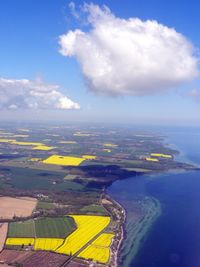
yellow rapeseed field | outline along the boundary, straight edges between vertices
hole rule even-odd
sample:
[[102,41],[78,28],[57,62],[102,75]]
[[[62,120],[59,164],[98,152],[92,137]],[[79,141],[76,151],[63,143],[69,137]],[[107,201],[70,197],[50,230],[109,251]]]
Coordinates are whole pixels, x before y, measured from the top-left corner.
[[110,256],[110,252],[109,248],[99,247],[97,247],[90,245],[82,252],[77,256],[86,259],[92,259],[94,261],[101,263],[107,263],[109,260]]
[[146,161],[159,162],[159,160],[154,158],[148,157],[144,158],[146,159]]
[[110,217],[102,216],[79,215],[78,215],[71,215],[71,216],[75,221],[77,225],[78,228],[70,235],[66,238],[62,246],[57,249],[56,252],[65,254],[70,255],[70,254],[74,254],[78,251],[99,233],[109,225],[110,221]]
[[0,143],[10,143],[14,141],[15,142],[17,140],[9,139],[0,139]]
[[102,150],[109,153],[113,151],[110,149],[104,149]]
[[83,155],[82,158],[90,160],[96,159],[96,156],[92,155]]
[[[15,245],[19,246],[26,245],[24,246],[31,245],[34,247],[34,250],[43,250],[70,255],[71,254],[73,255],[77,252],[91,240],[96,236],[109,225],[110,221],[110,217],[104,216],[80,215],[70,215],[75,221],[78,228],[71,234],[65,239],[57,238],[7,238],[6,245]],[[110,256],[110,245],[114,236],[114,233],[103,233],[77,256],[86,259],[92,259],[95,261],[102,263],[108,263]]]
[[37,162],[41,160],[41,158],[31,158],[30,161],[35,162]]
[[21,246],[23,245],[28,246],[29,244],[32,245],[34,244],[34,238],[7,238],[6,241],[6,245],[14,245]]
[[40,250],[55,251],[58,247],[62,245],[64,241],[64,239],[56,238],[19,238],[7,238],[6,243],[6,245],[14,245],[19,246],[26,245],[24,246],[30,245],[34,246],[34,250]]
[[18,141],[14,141],[10,143],[12,144],[26,146],[42,146],[43,144],[42,143],[34,142],[26,142]]
[[43,145],[42,143],[34,142],[28,142],[18,141],[14,139],[0,139],[0,143],[8,143],[16,145],[29,146],[43,146]]
[[105,247],[109,247],[112,242],[112,240],[114,236],[114,234],[112,233],[104,233],[100,235],[92,244],[93,245]]
[[57,155],[53,155],[47,158],[48,159],[43,160],[43,163],[47,164],[51,164],[65,166],[79,166],[85,159],[78,157],[65,156]]
[[48,146],[44,145],[40,145],[32,148],[34,150],[41,150],[48,151],[53,149],[57,147]]
[[96,261],[102,263],[106,263],[109,261],[110,255],[110,245],[114,236],[114,234],[110,233],[103,233],[93,242],[87,248],[81,252],[78,256],[79,257],[86,259],[91,259],[94,261]]
[[106,143],[102,145],[105,147],[109,147],[114,148],[118,147],[118,145],[109,143]]
[[43,250],[52,251],[56,251],[57,248],[63,244],[64,240],[65,239],[55,238],[37,238],[35,239],[34,250]]
[[170,158],[172,158],[172,156],[167,154],[151,153],[151,156],[156,157]]

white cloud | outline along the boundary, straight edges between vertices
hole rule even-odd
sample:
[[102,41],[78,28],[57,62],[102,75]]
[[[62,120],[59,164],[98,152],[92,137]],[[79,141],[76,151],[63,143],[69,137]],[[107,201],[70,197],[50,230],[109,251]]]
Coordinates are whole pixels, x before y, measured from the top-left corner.
[[76,7],[74,2],[70,2],[68,6],[69,6],[71,13],[76,19],[79,19],[79,14],[76,10]]
[[[194,78],[199,75],[198,66],[198,59],[194,54],[194,47],[182,34],[178,33],[175,29],[169,28],[153,20],[142,21],[138,18],[121,19],[117,17],[104,5],[101,9],[98,5],[90,4],[85,4],[81,11],[87,13],[87,20],[91,27],[89,31],[85,32],[79,29],[74,30],[60,36],[59,41],[61,54],[67,57],[75,56],[81,67],[85,79],[90,89],[98,93],[116,95],[121,94],[144,95],[163,92],[169,88],[175,87]],[[75,11],[75,6],[73,3],[73,8]]]
[[0,78],[0,108],[17,109],[21,108],[24,109],[78,109],[80,108],[79,104],[74,102],[67,97],[59,91],[60,87],[57,85],[44,83],[42,80],[38,79],[31,81],[32,80],[23,79],[19,80]]

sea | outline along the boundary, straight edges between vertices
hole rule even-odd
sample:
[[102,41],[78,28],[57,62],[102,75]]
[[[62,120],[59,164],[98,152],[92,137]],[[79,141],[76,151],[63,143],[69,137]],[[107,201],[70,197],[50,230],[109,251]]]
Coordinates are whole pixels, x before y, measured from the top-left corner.
[[[109,194],[123,205],[127,212],[126,232],[126,236],[121,253],[121,267],[200,267],[200,171],[195,171],[183,171],[175,172],[171,171],[166,173],[140,176],[118,181],[112,184],[108,190]],[[149,130],[160,134],[164,136],[164,142],[171,147],[181,151],[176,160],[191,163],[198,167],[200,166],[200,128],[194,127],[152,127],[144,130]],[[161,214],[153,223],[142,242],[136,255],[133,253],[131,241],[131,220],[134,220],[131,208],[136,200],[145,196],[157,198],[161,205]]]

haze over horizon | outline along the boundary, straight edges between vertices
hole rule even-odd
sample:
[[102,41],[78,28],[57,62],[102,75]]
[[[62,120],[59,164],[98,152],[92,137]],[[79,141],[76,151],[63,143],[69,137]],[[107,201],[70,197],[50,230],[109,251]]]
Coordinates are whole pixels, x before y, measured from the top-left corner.
[[15,1],[3,0],[0,4],[1,57],[0,70],[0,121],[37,121],[96,122],[129,123],[173,125],[199,125],[200,119],[200,90],[199,67],[199,54],[200,40],[197,26],[200,21],[198,12],[199,2],[192,0],[189,5],[180,1],[164,1],[150,0],[136,1],[126,0],[122,2],[97,0],[90,2],[77,1],[35,0],[26,1],[22,0]]

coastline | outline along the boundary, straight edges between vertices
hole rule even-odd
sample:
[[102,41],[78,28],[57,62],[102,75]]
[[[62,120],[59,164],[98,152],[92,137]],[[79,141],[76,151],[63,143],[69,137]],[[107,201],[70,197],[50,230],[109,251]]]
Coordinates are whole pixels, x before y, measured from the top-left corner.
[[[160,203],[157,199],[150,197],[145,197],[144,201],[145,209],[146,207],[146,212],[141,220],[137,221],[127,222],[128,218],[127,217],[127,212],[123,206],[113,199],[112,200],[114,203],[121,207],[125,214],[124,218],[123,223],[120,227],[121,228],[120,235],[120,239],[118,240],[117,249],[113,250],[111,245],[111,262],[113,267],[117,267],[121,266],[126,267],[130,266],[130,264],[134,259],[138,252],[148,233],[152,225],[161,214],[161,208]],[[131,235],[127,236],[127,231],[126,227],[129,222],[130,234]],[[131,258],[127,256],[131,253]],[[126,240],[127,244],[123,242]]]
[[[129,267],[134,260],[139,251],[151,228],[153,224],[158,218],[162,214],[161,204],[159,200],[153,197],[148,197],[146,196],[140,201],[146,203],[146,212],[144,212],[143,217],[138,221],[134,219],[131,221],[128,215],[129,211],[112,196],[107,193],[105,195],[108,200],[112,203],[114,207],[118,207],[121,215],[118,219],[118,223],[119,227],[118,231],[115,231],[116,235],[110,247],[111,251],[109,266],[116,267]],[[165,173],[178,173],[197,170],[199,171],[200,169],[198,166],[192,165],[186,162],[177,162],[177,164],[185,164],[185,165],[170,169],[165,170],[153,171],[150,172],[150,175],[154,176]],[[140,173],[140,175],[144,175],[147,173]],[[127,225],[129,225],[129,229],[127,231]],[[112,212],[109,212],[111,216],[112,218]]]
[[[125,208],[118,202],[109,195],[107,193],[104,199],[105,199],[111,202],[113,206],[114,208],[115,206],[116,211],[118,210],[115,215],[117,219],[118,225],[118,230],[115,234],[115,236],[110,247],[111,252],[110,256],[110,260],[109,262],[111,267],[119,267],[120,265],[120,258],[119,260],[120,253],[124,239],[125,239],[125,228],[126,216],[127,216]],[[111,212],[104,206],[110,215],[113,217],[113,213]]]
[[[120,227],[120,238],[117,245],[116,252],[116,253],[111,252],[114,256],[114,263],[113,267],[118,267],[120,264],[120,251],[122,247],[122,245],[125,239],[125,225],[127,217],[127,213],[125,209],[120,203],[115,200],[111,198],[112,199],[112,203],[113,201],[121,210],[122,215],[123,215],[121,219],[122,219]],[[112,245],[111,248],[112,250]]]

